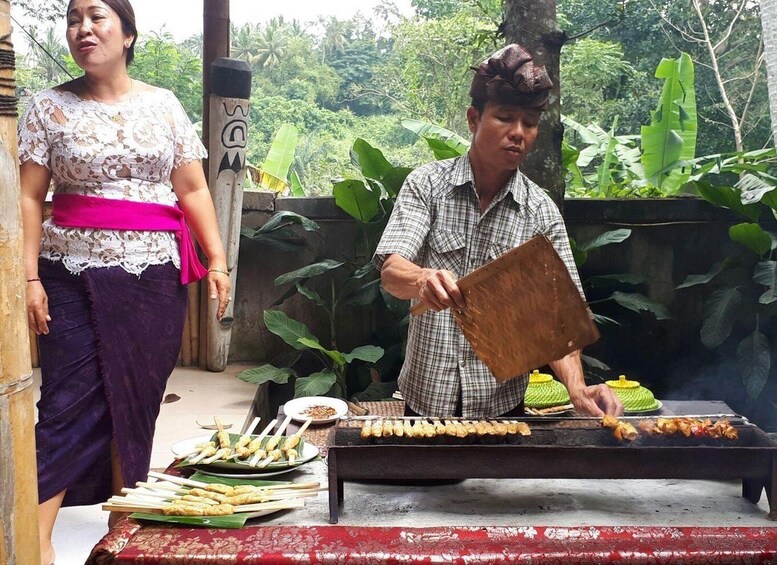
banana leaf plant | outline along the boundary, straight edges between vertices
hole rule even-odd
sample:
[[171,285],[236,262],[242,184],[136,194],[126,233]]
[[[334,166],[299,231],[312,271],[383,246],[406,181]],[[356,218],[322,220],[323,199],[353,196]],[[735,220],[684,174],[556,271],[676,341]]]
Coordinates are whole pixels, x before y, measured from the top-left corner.
[[[280,193],[286,192],[290,187],[295,191],[302,191],[301,184],[294,174],[289,180],[289,173],[298,141],[298,129],[291,124],[283,124],[276,132],[266,158],[259,168],[249,164],[247,168],[253,184],[259,188],[270,190]],[[304,195],[304,193],[294,195]]]
[[[704,305],[704,319],[700,333],[702,343],[709,349],[715,349],[732,339],[739,340],[737,346],[737,363],[745,389],[750,399],[755,400],[760,396],[768,381],[772,367],[772,348],[770,344],[774,337],[770,322],[777,312],[777,234],[765,229],[764,218],[769,218],[770,224],[777,213],[777,178],[769,173],[775,163],[775,150],[771,148],[757,151],[709,156],[693,161],[694,171],[691,180],[698,194],[716,206],[729,209],[741,218],[741,222],[730,227],[728,233],[730,239],[737,244],[739,252],[719,259],[706,273],[689,275],[677,289],[709,285],[710,291]],[[722,181],[715,187],[707,177],[719,174]],[[724,181],[728,178],[739,178],[733,185]]]
[[695,157],[697,129],[697,121],[694,79],[694,67],[690,55],[683,53],[676,59],[662,59],[654,76],[665,81],[657,109],[652,115],[650,124],[641,128],[642,161],[644,166],[646,178],[665,194],[674,194],[688,181],[691,171],[689,167],[683,167],[682,163]]
[[608,132],[596,124],[582,125],[566,115],[561,118],[568,131],[573,132],[582,146],[581,150],[566,139],[562,148],[563,162],[566,167],[567,194],[574,196],[613,197],[675,195],[684,187],[691,177],[696,148],[697,122],[694,82],[694,66],[689,56],[684,53],[676,59],[663,59],[656,71],[656,77],[665,81],[656,110],[651,115],[651,123],[642,127],[639,135],[617,135],[618,116],[615,117]]
[[[590,277],[582,281],[583,288],[589,298],[588,305],[592,311],[593,318],[598,325],[613,324],[620,325],[620,322],[610,317],[594,312],[595,307],[602,304],[614,302],[621,307],[637,313],[645,311],[651,313],[657,320],[663,320],[671,317],[664,305],[652,300],[638,292],[626,292],[646,282],[644,276],[636,274],[610,274]],[[585,264],[591,251],[608,245],[621,243],[630,237],[631,229],[619,229],[605,232],[590,240],[579,243],[570,237],[570,243],[575,261],[578,269]],[[582,359],[590,366],[605,370],[610,370],[608,366],[601,361],[585,354]],[[590,299],[593,295],[602,297]]]
[[470,142],[466,139],[452,131],[430,123],[411,119],[405,119],[400,122],[402,126],[425,140],[432,151],[437,160],[447,159],[463,155],[469,150]]
[[[237,377],[244,381],[260,384],[270,381],[280,384],[287,384],[290,378],[294,378],[294,397],[328,395],[349,398],[346,375],[349,365],[357,361],[373,364],[383,358],[384,348],[372,345],[360,346],[347,353],[339,350],[337,346],[336,322],[340,308],[345,305],[360,305],[365,300],[361,293],[353,291],[354,281],[364,274],[359,272],[352,274],[344,284],[336,284],[333,272],[346,266],[345,262],[325,259],[275,278],[275,286],[292,285],[296,291],[283,296],[276,304],[284,301],[287,297],[296,292],[326,311],[330,323],[329,342],[326,346],[312,333],[307,325],[292,318],[280,310],[264,310],[263,317],[267,329],[297,351],[310,355],[319,361],[320,369],[303,377],[292,367],[277,367],[269,363],[240,373]],[[309,285],[307,281],[322,276],[328,276],[330,296],[326,299]]]

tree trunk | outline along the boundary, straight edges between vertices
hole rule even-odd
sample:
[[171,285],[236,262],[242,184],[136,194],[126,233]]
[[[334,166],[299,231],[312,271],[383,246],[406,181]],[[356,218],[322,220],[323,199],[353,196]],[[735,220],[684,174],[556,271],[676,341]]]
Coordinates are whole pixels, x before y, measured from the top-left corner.
[[38,506],[32,382],[28,331],[25,310],[25,286],[22,256],[22,237],[17,152],[15,81],[13,46],[11,42],[10,5],[9,0],[0,0],[0,325],[0,434],[0,546],[0,563],[10,565],[25,565],[40,562],[38,531]]
[[760,5],[764,42],[764,51],[767,70],[768,88],[771,112],[773,137],[773,144],[777,145],[777,0],[762,0]]
[[556,24],[556,0],[505,0],[505,35],[508,43],[517,43],[522,45],[532,53],[537,63],[545,65],[548,73],[554,85],[550,93],[548,109],[542,118],[539,135],[533,151],[520,168],[529,178],[548,191],[560,209],[562,208],[565,188],[561,151],[563,128],[561,121],[559,71],[560,50],[563,45],[563,33],[558,30]]

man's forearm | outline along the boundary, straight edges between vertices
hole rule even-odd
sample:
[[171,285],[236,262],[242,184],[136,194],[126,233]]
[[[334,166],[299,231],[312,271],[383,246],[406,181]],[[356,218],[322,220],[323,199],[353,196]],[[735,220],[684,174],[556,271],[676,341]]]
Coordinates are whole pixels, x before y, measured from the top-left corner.
[[581,354],[581,350],[577,350],[570,353],[562,359],[548,363],[554,373],[565,386],[570,394],[570,396],[574,396],[586,387],[582,365]]
[[422,282],[425,270],[417,265],[397,254],[392,254],[386,259],[381,270],[381,280],[384,288],[392,295],[402,300],[416,299],[419,298],[420,287]]

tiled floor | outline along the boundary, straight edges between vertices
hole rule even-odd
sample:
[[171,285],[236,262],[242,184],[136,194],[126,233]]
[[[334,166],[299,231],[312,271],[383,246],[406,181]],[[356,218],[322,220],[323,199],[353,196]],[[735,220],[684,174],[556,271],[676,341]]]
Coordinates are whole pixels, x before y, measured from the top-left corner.
[[[246,366],[229,366],[224,373],[213,373],[196,369],[180,368],[175,370],[168,384],[166,394],[176,394],[180,399],[163,405],[157,425],[151,461],[152,468],[164,468],[170,463],[172,455],[169,448],[178,440],[209,433],[198,426],[196,422],[212,422],[214,415],[218,415],[225,425],[231,423],[234,429],[240,429],[250,406],[256,386],[239,380],[234,376]],[[57,554],[56,565],[83,565],[92,548],[107,532],[107,514],[101,510],[99,505],[84,507],[63,508],[56,523],[54,534],[54,543]],[[39,381],[39,371],[35,371],[36,385]]]

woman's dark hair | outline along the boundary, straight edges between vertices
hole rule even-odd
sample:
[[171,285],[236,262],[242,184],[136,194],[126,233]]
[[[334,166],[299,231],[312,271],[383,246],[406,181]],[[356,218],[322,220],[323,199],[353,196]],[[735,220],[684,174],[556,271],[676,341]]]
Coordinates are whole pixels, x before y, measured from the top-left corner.
[[[134,59],[134,49],[138,34],[136,23],[136,19],[134,10],[129,0],[100,0],[105,4],[111,8],[117,14],[121,21],[123,34],[133,37],[132,42],[126,53],[126,64],[129,66]],[[67,12],[69,12],[74,0],[69,1]]]

